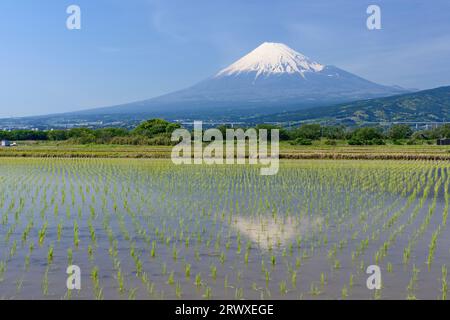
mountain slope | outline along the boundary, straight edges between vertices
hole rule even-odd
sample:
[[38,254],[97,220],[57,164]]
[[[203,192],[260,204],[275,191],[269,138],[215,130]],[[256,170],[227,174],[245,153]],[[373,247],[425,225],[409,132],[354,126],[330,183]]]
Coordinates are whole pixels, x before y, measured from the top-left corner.
[[259,122],[269,121],[282,122],[292,121],[319,120],[349,124],[360,124],[364,122],[437,122],[450,121],[450,86],[442,87],[389,97],[358,101],[315,109],[310,109],[288,112],[274,114],[253,119],[254,121]]
[[383,86],[364,79],[333,66],[326,66],[314,61],[283,44],[275,43],[264,43],[250,53],[215,75],[189,88],[148,100],[117,106],[92,110],[87,113],[109,114],[122,113],[130,114],[175,115],[181,116],[195,112],[213,115],[222,114],[226,115],[230,112],[237,111],[241,114],[264,114],[271,113],[280,107],[284,110],[292,110],[292,108],[307,107],[399,94],[406,91],[395,87]]

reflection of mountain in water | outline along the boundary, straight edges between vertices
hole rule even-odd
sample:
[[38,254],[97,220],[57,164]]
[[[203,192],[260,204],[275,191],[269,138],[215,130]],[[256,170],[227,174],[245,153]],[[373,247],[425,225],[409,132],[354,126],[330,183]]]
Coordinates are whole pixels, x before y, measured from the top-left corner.
[[299,219],[292,217],[281,219],[275,219],[272,217],[265,217],[261,216],[257,217],[244,217],[240,216],[235,218],[233,226],[243,235],[247,237],[261,248],[266,250],[270,248],[274,248],[278,245],[282,246],[286,246],[289,242],[294,240],[299,235],[304,235],[316,229],[323,221],[323,217],[318,217],[313,219],[308,217],[303,217]]

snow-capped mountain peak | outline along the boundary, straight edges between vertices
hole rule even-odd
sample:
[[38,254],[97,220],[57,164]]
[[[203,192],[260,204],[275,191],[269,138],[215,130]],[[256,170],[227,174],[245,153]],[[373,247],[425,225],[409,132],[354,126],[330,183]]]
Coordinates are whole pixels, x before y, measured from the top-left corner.
[[255,79],[262,75],[267,76],[273,74],[280,74],[284,73],[293,74],[297,73],[302,76],[303,76],[305,72],[319,72],[323,70],[325,66],[309,59],[309,58],[281,43],[273,43],[265,42],[244,57],[219,72],[216,77],[235,75],[243,73],[255,73]]

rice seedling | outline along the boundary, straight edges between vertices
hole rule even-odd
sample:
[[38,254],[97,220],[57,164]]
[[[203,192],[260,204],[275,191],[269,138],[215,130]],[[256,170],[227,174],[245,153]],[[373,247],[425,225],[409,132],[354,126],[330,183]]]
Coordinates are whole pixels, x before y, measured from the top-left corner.
[[42,227],[39,231],[39,242],[38,240],[39,246],[42,246],[44,242],[47,230],[47,227],[48,223],[46,220]]
[[281,295],[285,295],[288,291],[287,288],[286,283],[285,281],[281,281],[279,284],[279,288],[280,292]]
[[73,241],[75,248],[78,248],[80,242],[79,237],[79,229],[77,221],[75,219],[73,227],[74,239]]
[[243,288],[236,288],[235,293],[235,300],[242,300],[244,297],[244,292]]
[[51,265],[53,261],[54,255],[54,249],[53,245],[50,245],[50,246],[47,253],[47,261],[48,265]]
[[347,287],[348,286],[344,285],[341,291],[341,296],[343,299],[347,298],[349,294],[348,291]]
[[444,265],[441,270],[441,300],[447,300],[448,287],[447,280],[447,267]]
[[310,289],[309,293],[314,296],[317,296],[321,294],[322,293],[317,285],[313,282],[310,285]]
[[202,285],[202,281],[200,273],[196,274],[194,282],[194,284],[198,287]]
[[189,280],[191,273],[191,264],[186,264],[185,267],[185,274],[186,278],[188,278]]
[[136,299],[136,295],[138,290],[138,288],[133,288],[129,290],[128,296],[128,300],[134,300]]
[[102,300],[103,298],[103,290],[104,289],[100,288],[99,275],[99,268],[96,266],[92,268],[90,276],[91,279],[93,284],[93,290],[94,296],[96,300]]
[[428,268],[430,268],[434,255],[436,248],[437,239],[439,235],[440,231],[440,225],[438,228],[432,235],[431,241],[429,247],[429,251],[427,259]]
[[175,290],[175,294],[178,299],[181,299],[182,295],[182,291],[181,286],[179,282],[177,282]]
[[297,286],[297,272],[295,271],[293,271],[291,277],[291,283],[293,288],[295,289]]
[[210,269],[211,274],[211,278],[214,280],[218,279],[217,278],[217,267],[214,265],[212,265]]
[[117,271],[116,277],[118,288],[117,287],[119,294],[121,294],[125,291],[124,282],[124,278],[121,270],[120,267]]
[[207,287],[206,286],[205,291],[202,297],[205,299],[211,299],[212,297],[212,289],[210,287]]
[[156,242],[154,241],[153,240],[152,245],[150,256],[153,258],[156,256]]
[[174,278],[174,272],[172,271],[169,275],[167,282],[167,284],[172,285],[175,283]]
[[387,272],[392,273],[393,271],[393,267],[392,263],[389,262],[387,265]]
[[407,288],[408,292],[407,299],[410,300],[415,300],[417,299],[415,294],[418,277],[420,270],[415,267],[417,266],[413,265],[413,268],[412,275]]
[[4,279],[3,277],[6,270],[7,266],[5,261],[0,261],[0,281],[1,283]]

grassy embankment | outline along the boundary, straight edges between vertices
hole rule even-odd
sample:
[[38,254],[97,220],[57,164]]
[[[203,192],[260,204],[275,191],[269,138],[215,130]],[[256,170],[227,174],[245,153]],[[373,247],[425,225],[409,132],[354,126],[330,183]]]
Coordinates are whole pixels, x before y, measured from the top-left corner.
[[[393,145],[389,144],[380,146],[350,146],[344,143],[339,143],[335,146],[330,146],[319,142],[309,146],[293,146],[287,143],[281,143],[280,150],[280,158],[285,159],[399,159],[450,160],[450,146],[422,145]],[[0,148],[0,157],[39,157],[94,158],[170,158],[172,146],[142,146],[120,145],[73,145],[50,143],[29,143],[22,143],[16,147]]]

